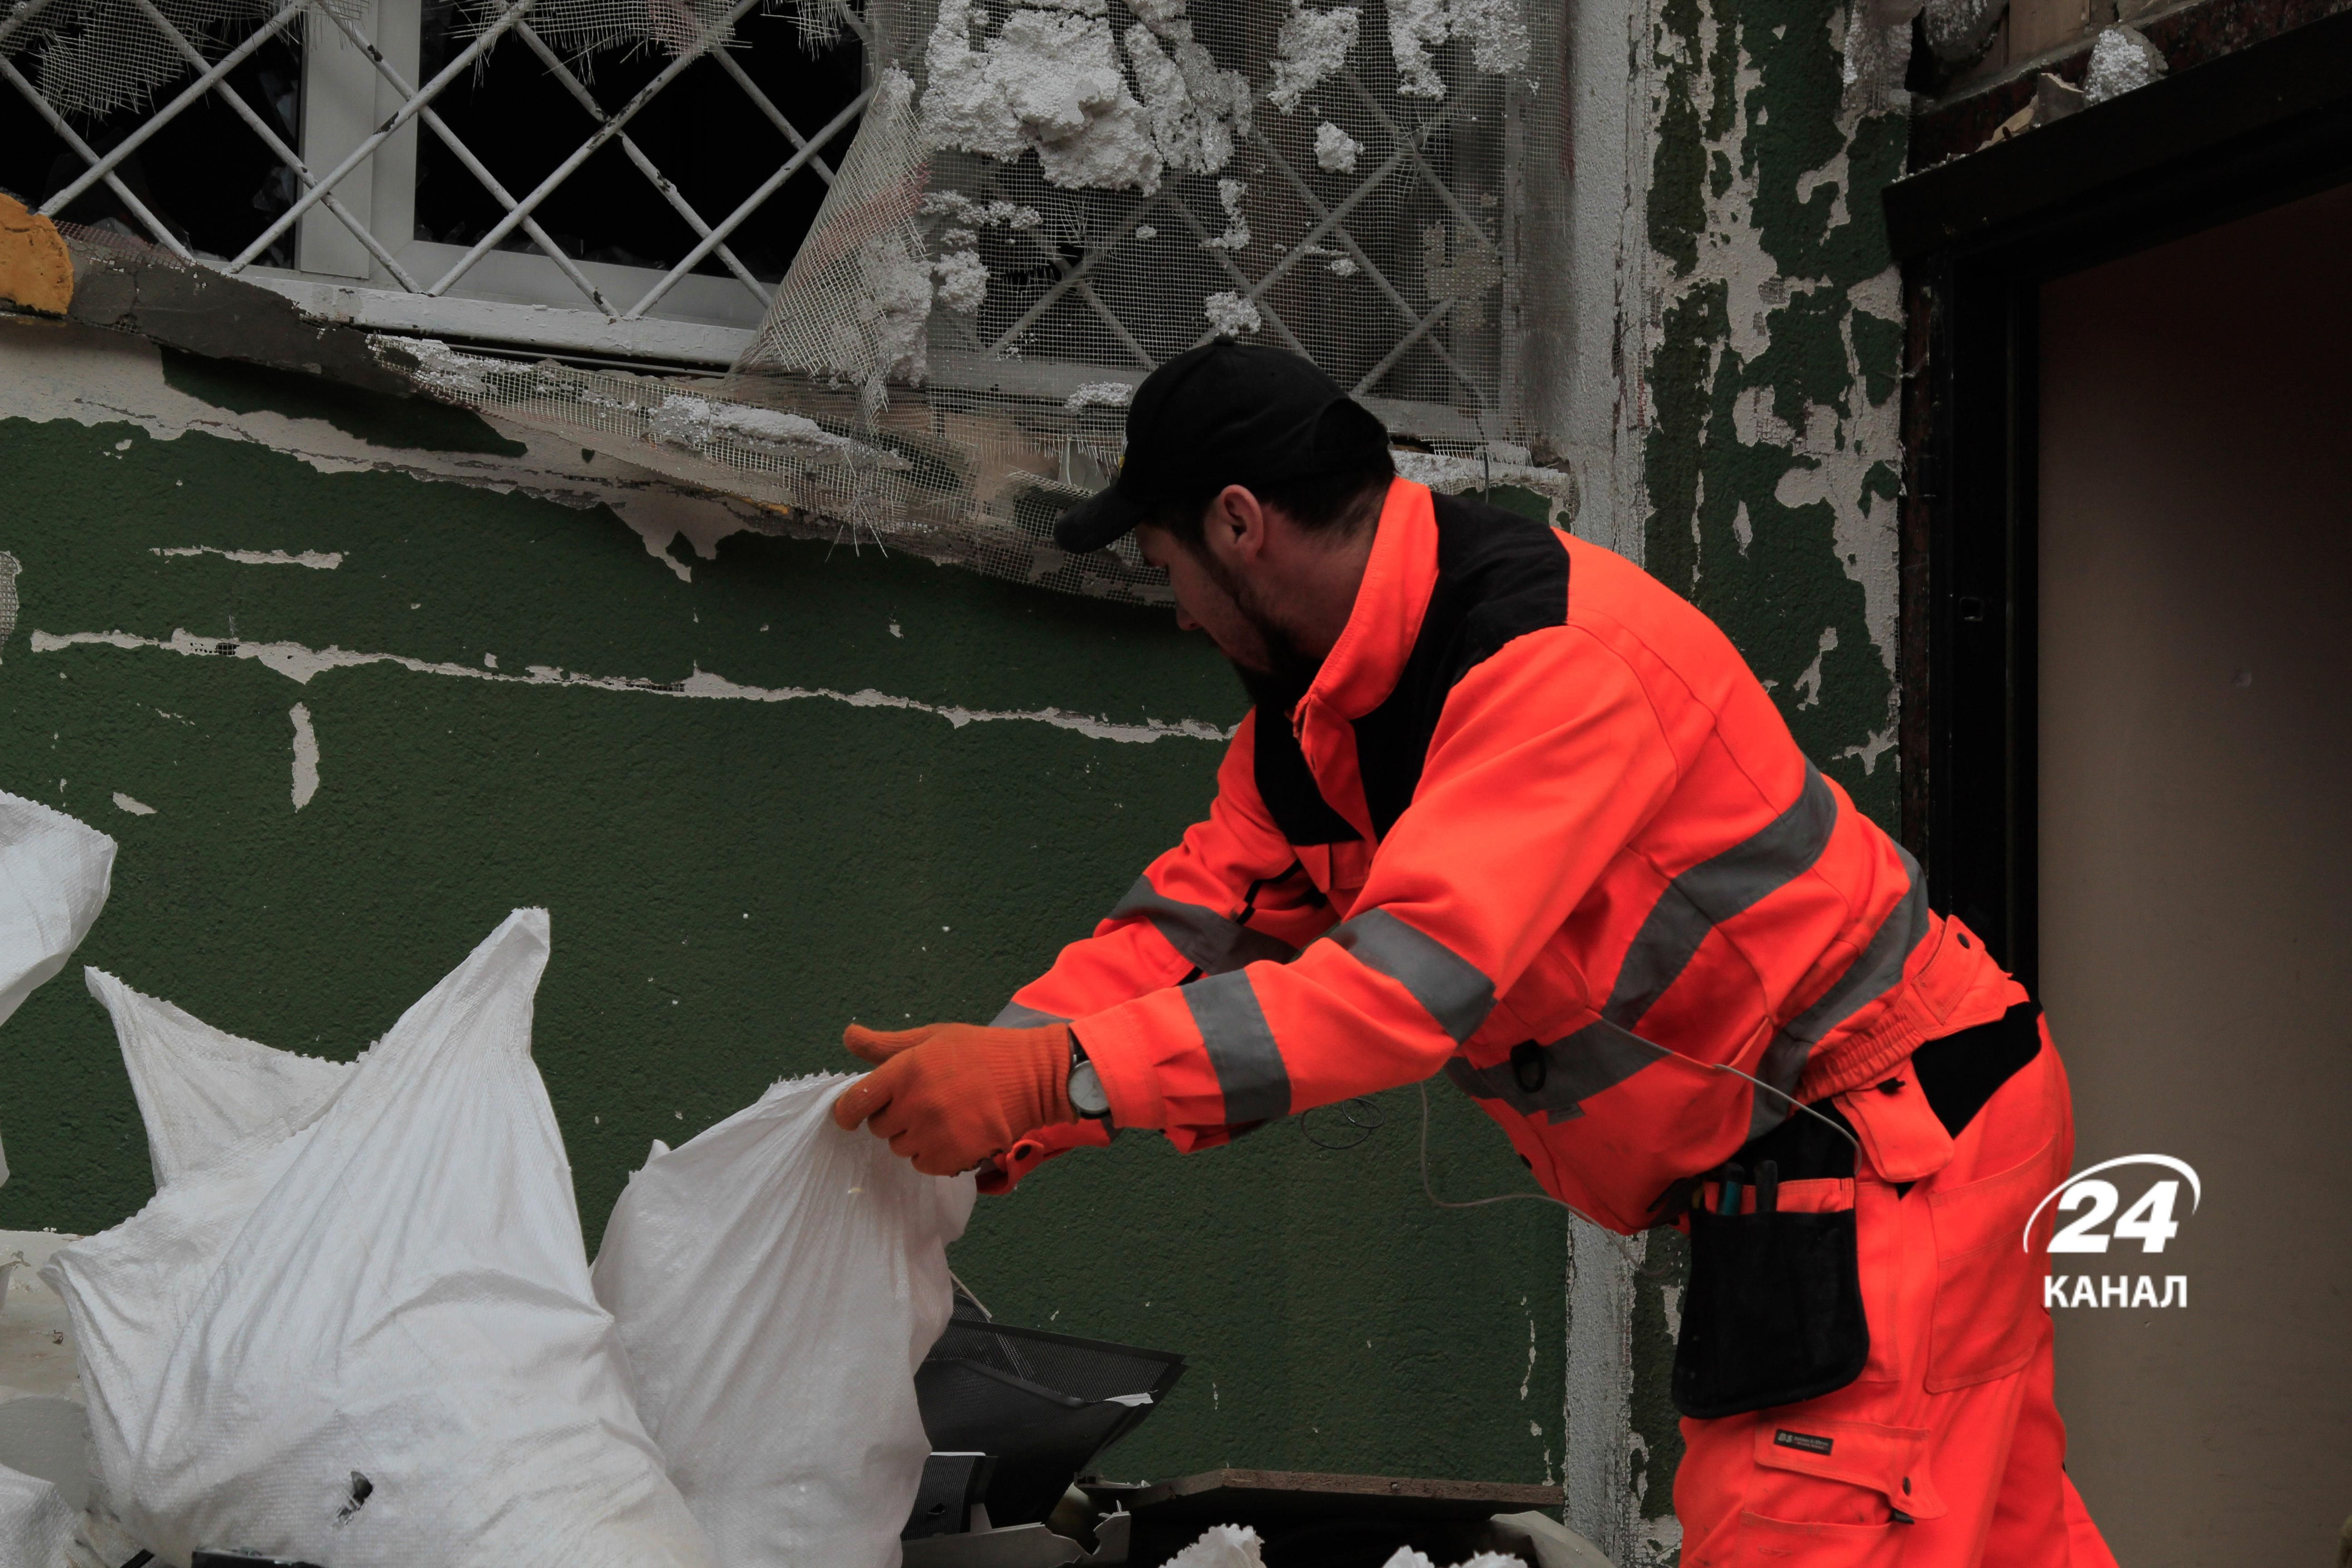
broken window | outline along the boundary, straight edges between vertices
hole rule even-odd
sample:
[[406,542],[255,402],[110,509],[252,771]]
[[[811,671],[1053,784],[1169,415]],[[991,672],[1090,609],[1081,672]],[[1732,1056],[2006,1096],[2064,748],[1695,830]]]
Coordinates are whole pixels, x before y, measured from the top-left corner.
[[275,289],[320,314],[452,340],[698,364],[729,363],[750,338],[806,231],[866,100],[861,18],[817,0],[23,0],[0,23],[0,186],[56,218],[144,241]]

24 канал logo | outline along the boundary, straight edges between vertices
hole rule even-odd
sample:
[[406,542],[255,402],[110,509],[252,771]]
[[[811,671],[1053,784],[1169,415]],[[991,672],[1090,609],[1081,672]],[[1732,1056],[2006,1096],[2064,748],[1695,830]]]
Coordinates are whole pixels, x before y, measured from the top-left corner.
[[[2189,1214],[2193,1215],[2201,1201],[2201,1184],[2194,1169],[2182,1160],[2161,1154],[2135,1154],[2108,1160],[2069,1176],[2038,1204],[2025,1225],[2021,1246],[2031,1251],[2035,1225],[2054,1201],[2059,1215],[2081,1212],[2053,1233],[2046,1249],[2053,1254],[2104,1254],[2137,1240],[2143,1254],[2160,1254],[2180,1228],[2175,1215],[2184,1177],[2189,1191]],[[2053,1273],[2044,1279],[2044,1307],[2186,1307],[2187,1277],[2177,1274],[2163,1276],[2160,1290],[2155,1276],[2073,1276]],[[2130,1166],[2150,1166],[2178,1173],[2157,1178],[2126,1208],[2120,1186],[2099,1173]]]

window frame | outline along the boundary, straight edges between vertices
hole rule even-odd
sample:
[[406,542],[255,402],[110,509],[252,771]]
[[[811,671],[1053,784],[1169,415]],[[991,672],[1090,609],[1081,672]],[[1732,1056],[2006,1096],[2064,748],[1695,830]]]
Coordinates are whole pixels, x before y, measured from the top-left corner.
[[1898,182],[1885,196],[1891,237],[1906,268],[1911,357],[1906,371],[1906,494],[1902,542],[1904,837],[1927,871],[1933,907],[1959,916],[2029,990],[2038,987],[2038,575],[2040,295],[2047,281],[2352,181],[2352,12],[2311,24],[2137,89],[2123,98]]
[[[240,256],[204,264],[274,289],[313,316],[364,328],[582,355],[708,367],[730,365],[750,342],[773,292],[725,250],[724,237],[793,179],[831,180],[872,86],[821,127],[797,127],[717,43],[763,0],[738,0],[626,104],[609,110],[597,104],[573,68],[529,29],[530,0],[512,0],[427,83],[418,81],[424,9],[421,0],[362,0],[342,16],[314,0],[289,0],[216,59],[208,59],[147,0],[131,1],[200,70],[176,83],[126,138],[101,158],[3,54],[0,84],[21,95],[89,168],[40,205],[52,216],[101,179],[160,245],[184,261],[196,259],[110,173],[118,163],[205,95],[217,93],[297,175],[296,217],[278,214]],[[487,180],[514,231],[530,233],[535,250],[498,249],[501,228],[466,247],[414,238],[419,137],[435,134],[477,171],[480,165],[436,119],[431,105],[497,41],[529,49],[572,87],[589,129],[578,149],[531,193],[508,193]],[[731,215],[697,215],[626,134],[625,122],[708,52],[793,145],[779,171]],[[556,189],[604,142],[615,140],[699,236],[696,253],[667,270],[564,257],[530,217],[512,217]],[[230,69],[299,16],[303,29],[299,148],[288,144],[226,80]],[[0,46],[49,8],[67,0],[28,0],[0,21]],[[278,268],[257,258],[290,232],[296,265]],[[705,254],[720,254],[733,276],[691,271]],[[867,42],[862,18],[842,16],[861,49]]]

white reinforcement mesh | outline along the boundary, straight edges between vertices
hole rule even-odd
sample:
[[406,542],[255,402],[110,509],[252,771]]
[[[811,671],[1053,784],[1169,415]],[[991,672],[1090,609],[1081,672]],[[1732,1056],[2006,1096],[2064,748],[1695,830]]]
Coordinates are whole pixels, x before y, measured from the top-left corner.
[[1574,511],[1572,478],[1548,464],[1566,204],[1559,8],[1523,0],[1412,0],[1325,6],[1207,0],[870,0],[862,15],[875,98],[755,341],[724,382],[687,390],[645,377],[509,363],[384,339],[382,352],[436,395],[774,508],[790,517],[1066,591],[1158,600],[1166,588],[1128,544],[1074,560],[1050,543],[1053,521],[1115,474],[1131,390],[1155,364],[1222,331],[1307,354],[1389,423],[1408,472],[1453,490],[1517,485],[1565,525]]
[[[0,53],[34,57],[28,74],[43,99],[61,113],[93,121],[121,110],[144,108],[166,87],[195,75],[194,65],[133,0],[44,0],[0,16]],[[279,0],[153,0],[155,9],[208,60],[215,60],[256,23],[266,22],[286,7]],[[289,0],[306,8],[315,6],[354,20],[366,9],[365,0]],[[308,16],[290,21],[283,36],[299,43]]]
[[[151,104],[162,90],[194,75],[194,66],[134,0],[37,0],[0,10],[0,54],[31,58],[27,72],[43,99],[61,113],[88,120]],[[606,51],[628,54],[652,47],[674,57],[694,47],[704,32],[733,8],[729,0],[535,0],[525,17],[549,46],[577,64]],[[364,23],[369,0],[154,0],[155,8],[211,61],[256,24],[268,21],[288,4]],[[847,16],[840,0],[771,0],[770,9],[791,10],[805,47],[816,53],[840,43]],[[470,37],[493,24],[512,0],[467,0],[462,37]],[[306,15],[290,22],[284,36],[299,47],[310,20]],[[721,47],[735,42],[730,26],[718,39]]]
[[[728,0],[536,0],[523,18],[549,47],[578,67],[606,52],[631,55],[650,48],[674,58],[694,47],[704,34],[736,7]],[[841,42],[845,22],[854,21],[847,0],[766,0],[764,11],[791,13],[804,49],[818,55]],[[465,0],[462,37],[469,38],[492,26],[512,0]],[[737,41],[731,24],[721,30],[715,46],[732,47]]]

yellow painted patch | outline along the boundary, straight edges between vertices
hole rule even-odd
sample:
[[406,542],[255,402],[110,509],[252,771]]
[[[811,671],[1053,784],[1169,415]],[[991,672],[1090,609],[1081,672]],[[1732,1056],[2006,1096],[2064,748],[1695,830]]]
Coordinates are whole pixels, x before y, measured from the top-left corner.
[[63,239],[49,218],[32,212],[6,194],[0,191],[0,304],[52,315],[64,315],[72,295],[73,275],[69,254]]

